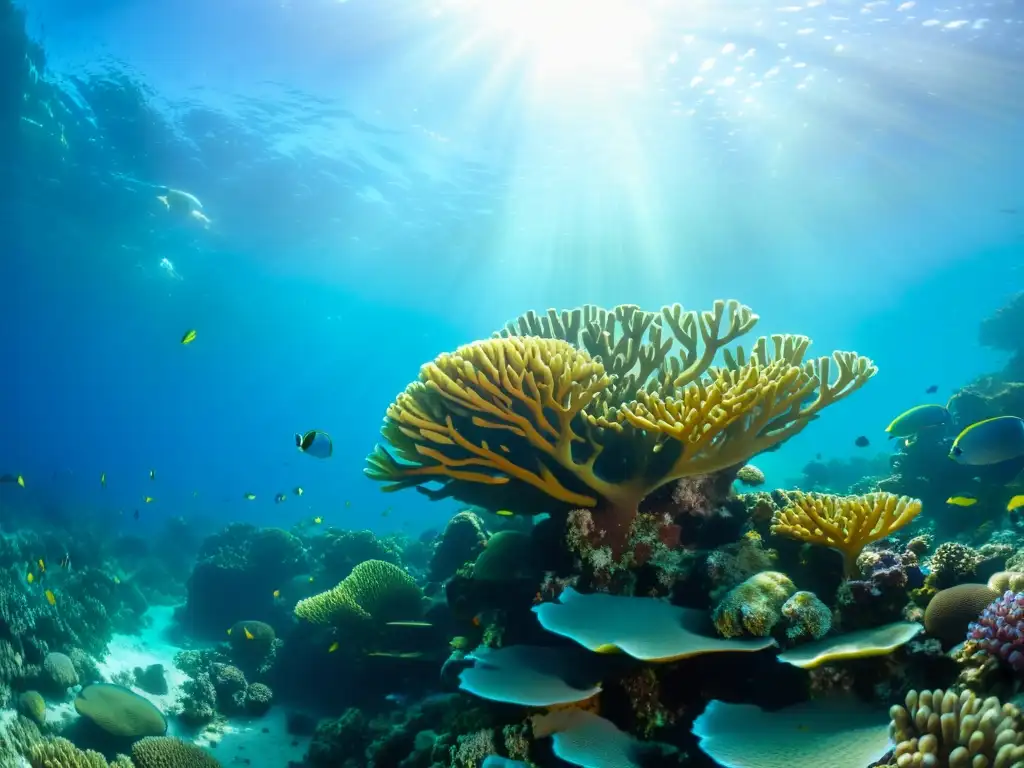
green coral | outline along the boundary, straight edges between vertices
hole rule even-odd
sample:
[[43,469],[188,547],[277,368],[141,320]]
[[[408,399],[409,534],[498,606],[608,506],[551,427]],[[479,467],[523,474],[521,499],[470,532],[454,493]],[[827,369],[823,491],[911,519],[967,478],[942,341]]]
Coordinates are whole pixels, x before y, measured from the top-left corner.
[[132,759],[138,768],[220,768],[221,764],[201,748],[172,737],[147,737],[132,745]]
[[31,768],[133,768],[131,760],[119,754],[109,765],[103,755],[92,750],[80,750],[71,742],[61,737],[56,737],[38,741],[30,747],[26,754]]
[[38,725],[42,725],[45,721],[46,711],[46,707],[45,702],[41,694],[36,691],[26,691],[19,696],[18,701],[18,710],[23,716],[27,717]]
[[312,623],[324,625],[345,625],[355,621],[371,620],[377,623],[415,619],[420,615],[422,594],[415,582],[404,570],[388,562],[377,560],[369,560],[356,566],[350,575],[332,589],[300,601],[295,608],[295,615]]
[[273,628],[265,622],[253,620],[244,620],[235,623],[228,631],[230,642],[234,650],[250,650],[257,648],[262,652],[267,651],[273,644],[276,636]]
[[127,738],[137,738],[146,736],[163,735],[167,728],[167,721],[161,712],[147,699],[122,686],[102,683],[90,685],[82,689],[75,700],[75,708],[80,715],[89,719],[103,730],[112,735]]
[[730,591],[714,610],[712,619],[720,635],[728,638],[749,635],[760,637],[767,637],[780,619],[783,605],[796,591],[794,583],[784,574],[773,571],[765,571],[752,576]]

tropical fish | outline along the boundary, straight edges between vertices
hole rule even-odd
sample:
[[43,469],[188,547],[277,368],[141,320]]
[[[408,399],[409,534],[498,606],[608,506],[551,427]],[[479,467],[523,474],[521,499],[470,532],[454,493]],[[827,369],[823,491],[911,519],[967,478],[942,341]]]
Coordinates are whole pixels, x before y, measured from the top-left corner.
[[[144,503],[151,503],[155,500],[154,497],[149,496],[145,496],[144,499]],[[136,519],[138,516],[138,510],[136,510],[135,513]]]
[[954,496],[947,499],[946,503],[950,505],[962,507],[969,507],[975,505],[978,501],[976,498],[963,496]]
[[938,385],[930,385],[925,391],[926,394],[933,394],[937,392],[938,390]]
[[891,438],[909,437],[925,429],[937,427],[950,423],[950,414],[945,406],[931,404],[916,406],[906,411],[895,418],[885,430]]
[[1009,501],[1006,508],[1008,512],[1012,512],[1018,509],[1024,508],[1024,495],[1015,495]]
[[314,582],[314,578],[315,577],[311,576],[308,579],[309,584]]
[[243,627],[244,634],[246,639],[249,640],[253,640],[254,636],[247,627]]
[[855,446],[863,448],[870,445],[870,441],[868,437],[861,435],[856,438],[854,442]]
[[44,594],[48,602],[51,606],[55,606],[56,600],[54,594],[51,590],[46,590]]
[[226,631],[227,635],[231,636],[233,628],[228,628]]
[[318,516],[317,516],[313,518],[313,523],[316,524],[321,524],[322,522],[322,517]]
[[101,487],[105,488],[106,484],[106,472],[102,472],[100,478]]
[[302,496],[304,492],[303,488],[298,486],[294,488],[293,493],[298,496]]
[[15,483],[24,488],[26,484],[22,475],[15,475],[5,474],[0,477],[0,483]]
[[180,343],[183,345],[187,345],[191,343],[195,340],[196,336],[196,330],[190,328],[182,337]]
[[332,653],[336,651],[337,651],[340,646],[338,641],[333,641],[335,642],[332,642],[328,649],[328,653]]
[[248,492],[244,494],[243,498],[247,500],[251,501],[256,499],[256,495],[254,493]]
[[311,430],[302,434],[295,433],[295,443],[297,448],[306,454],[314,457],[324,459],[330,457],[333,451],[333,444],[329,435],[325,432],[318,430]]
[[275,497],[275,503],[279,504],[285,501],[287,497],[286,498],[286,494],[282,493],[278,493]]
[[1024,457],[1024,419],[1014,416],[1002,416],[984,420],[971,425],[962,431],[954,441],[949,456],[957,463],[974,466],[997,464]]
[[28,583],[31,584],[35,581],[35,577],[33,573],[29,571],[26,578]]
[[510,517],[514,515],[512,511],[504,509],[496,510],[495,514],[499,516]]
[[37,562],[40,570],[41,572],[45,573],[46,569],[44,559],[40,558]]
[[450,640],[449,644],[453,649],[462,651],[467,649],[471,643],[465,636],[456,636]]
[[275,599],[280,598],[280,589],[275,589],[272,594]]
[[150,469],[149,473],[149,477],[150,481],[155,480],[155,471],[154,469]]
[[115,585],[120,585],[121,581],[119,577],[115,575],[115,576],[111,577]]

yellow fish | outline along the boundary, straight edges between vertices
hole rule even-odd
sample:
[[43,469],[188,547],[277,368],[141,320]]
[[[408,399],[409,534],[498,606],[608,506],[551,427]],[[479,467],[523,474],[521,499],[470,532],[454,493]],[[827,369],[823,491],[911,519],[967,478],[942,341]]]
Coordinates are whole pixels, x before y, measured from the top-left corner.
[[144,503],[151,503],[154,501],[154,497],[149,496],[145,496],[144,499]]
[[515,515],[512,511],[504,509],[498,510],[494,513],[499,516],[509,517]]
[[14,476],[9,474],[5,474],[0,477],[0,483],[17,483],[20,487],[25,487],[25,482],[23,476],[19,474],[20,475]]
[[329,647],[328,649],[328,653],[332,653],[339,649],[339,643],[338,641],[334,641]]
[[46,590],[44,593],[48,602],[52,606],[54,606],[56,602],[54,594],[51,590]]
[[232,633],[232,629],[234,628],[228,628],[226,631],[226,633],[230,636]]
[[196,331],[193,329],[189,329],[183,336],[180,343],[183,345],[187,345],[194,341],[196,337]]
[[247,500],[251,501],[256,499],[256,495],[253,493],[249,492],[244,494],[244,498]]
[[954,496],[947,499],[946,503],[954,506],[965,507],[969,507],[975,505],[978,501],[976,498],[963,496]]
[[293,492],[298,496],[302,496],[305,490],[301,487],[296,487]]
[[101,486],[105,488],[106,482],[106,476],[105,472],[102,472],[100,478]]
[[34,575],[30,570],[27,575],[27,581],[30,585],[31,584],[33,583],[35,579]]
[[316,524],[321,524],[322,522],[322,517],[318,516],[313,519],[313,523]]
[[40,571],[45,573],[46,569],[44,560],[41,557],[38,561],[37,560]]
[[247,640],[253,640],[254,636],[247,627],[243,627],[244,634]]
[[1015,495],[1010,500],[1007,505],[1007,511],[1011,512],[1024,507],[1024,495]]
[[276,599],[280,597],[280,591],[279,589],[273,591],[273,597]]
[[151,480],[155,480],[155,471],[156,470],[152,469],[149,472],[149,479]]

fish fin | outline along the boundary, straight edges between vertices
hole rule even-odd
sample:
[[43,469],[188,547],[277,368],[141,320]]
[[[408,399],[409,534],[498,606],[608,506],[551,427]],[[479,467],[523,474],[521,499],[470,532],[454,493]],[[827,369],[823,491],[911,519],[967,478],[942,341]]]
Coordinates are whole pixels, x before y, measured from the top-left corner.
[[295,443],[297,448],[302,449],[302,444],[303,438],[301,434],[297,433],[295,435]]

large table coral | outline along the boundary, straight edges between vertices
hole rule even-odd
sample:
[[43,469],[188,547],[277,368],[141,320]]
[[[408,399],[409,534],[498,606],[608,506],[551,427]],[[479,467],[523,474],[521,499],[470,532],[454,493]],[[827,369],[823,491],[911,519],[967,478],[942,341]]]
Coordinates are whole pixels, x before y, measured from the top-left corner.
[[[654,314],[626,304],[608,312],[592,307],[540,316],[525,314],[493,338],[465,345],[430,362],[388,409],[382,434],[391,451],[379,444],[368,459],[367,476],[386,483],[385,491],[415,486],[432,498],[450,497],[489,508],[529,514],[590,507],[612,548],[622,551],[641,500],[660,486],[679,478],[713,472],[737,465],[797,434],[826,407],[858,389],[877,371],[871,361],[852,352],[836,352],[832,356],[805,360],[810,340],[802,336],[761,337],[748,351],[726,347],[753,327],[759,318],[737,301],[719,302],[702,314],[673,304]],[[441,484],[440,490],[425,487],[430,481]],[[721,352],[722,365],[713,365]]]

